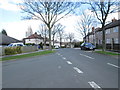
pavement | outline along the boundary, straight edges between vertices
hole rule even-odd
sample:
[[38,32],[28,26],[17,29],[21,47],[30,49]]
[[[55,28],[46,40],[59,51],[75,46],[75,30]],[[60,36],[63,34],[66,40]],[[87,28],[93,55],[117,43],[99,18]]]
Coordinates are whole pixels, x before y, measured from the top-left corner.
[[120,68],[118,65],[118,59],[111,57],[95,53],[91,51],[83,51],[79,49],[63,48],[65,49],[59,49],[54,53],[42,56],[39,56],[22,59],[11,61],[7,61],[2,63],[2,73],[3,77],[2,82],[3,88],[92,88],[96,90],[101,90],[104,88],[113,88],[115,90],[114,88],[119,88],[118,87],[118,69]]
[[[120,55],[106,55],[117,59],[119,59],[120,57]],[[118,52],[114,52],[114,51],[107,50],[107,52],[112,52],[118,54]],[[102,49],[95,49],[95,51],[102,51]]]

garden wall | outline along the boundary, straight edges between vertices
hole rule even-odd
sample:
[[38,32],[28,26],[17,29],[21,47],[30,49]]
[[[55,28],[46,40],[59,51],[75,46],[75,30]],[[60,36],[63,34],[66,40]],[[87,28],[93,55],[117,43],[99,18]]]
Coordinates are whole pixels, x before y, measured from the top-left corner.
[[[38,47],[36,46],[23,46],[25,47],[21,47],[21,51],[22,53],[33,52],[38,50]],[[1,56],[5,55],[5,48],[8,48],[6,47],[2,46],[4,47],[0,47],[0,56]],[[13,48],[12,46],[11,48]]]

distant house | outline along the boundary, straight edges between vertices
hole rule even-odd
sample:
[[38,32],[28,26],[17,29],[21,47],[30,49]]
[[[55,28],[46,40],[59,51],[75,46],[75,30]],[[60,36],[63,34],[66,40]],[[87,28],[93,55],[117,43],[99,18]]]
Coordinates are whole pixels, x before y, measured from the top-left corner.
[[0,41],[0,45],[7,45],[11,43],[16,43],[21,41],[19,40],[18,40],[9,36],[7,36],[3,34],[0,33],[1,40]]
[[[106,45],[106,49],[111,50],[118,50],[116,51],[120,50],[120,19],[118,20],[113,19],[111,23],[108,24],[104,27],[105,31],[105,37]],[[95,32],[92,32],[86,36],[87,40],[86,41],[94,44],[99,47],[103,46],[102,45],[102,29],[101,28],[97,28],[96,27]],[[89,41],[88,39],[89,36]]]
[[44,41],[44,38],[40,35],[38,35],[35,31],[35,33],[31,35],[26,38],[23,39],[25,44],[31,43],[32,44],[37,44],[44,43],[43,39]]

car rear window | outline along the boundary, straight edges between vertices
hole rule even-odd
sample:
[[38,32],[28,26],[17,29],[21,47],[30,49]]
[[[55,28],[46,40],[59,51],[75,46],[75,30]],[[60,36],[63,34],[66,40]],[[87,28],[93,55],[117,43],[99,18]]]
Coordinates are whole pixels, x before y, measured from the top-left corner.
[[91,43],[87,43],[84,45],[88,46],[92,46],[92,44]]
[[13,46],[13,44],[9,44],[8,46]]
[[21,44],[17,44],[17,46],[24,46]]

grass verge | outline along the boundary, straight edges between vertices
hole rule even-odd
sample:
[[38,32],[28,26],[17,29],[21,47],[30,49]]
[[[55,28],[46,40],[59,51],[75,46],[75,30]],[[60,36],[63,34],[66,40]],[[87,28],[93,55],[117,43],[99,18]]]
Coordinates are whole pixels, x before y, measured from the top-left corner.
[[7,60],[18,59],[30,57],[35,56],[42,55],[51,54],[49,53],[54,53],[56,51],[50,51],[49,50],[45,51],[38,52],[27,54],[14,56],[7,57],[3,57],[2,60],[3,61]]
[[104,51],[94,51],[97,53],[109,55],[120,55],[119,53],[110,52]]

